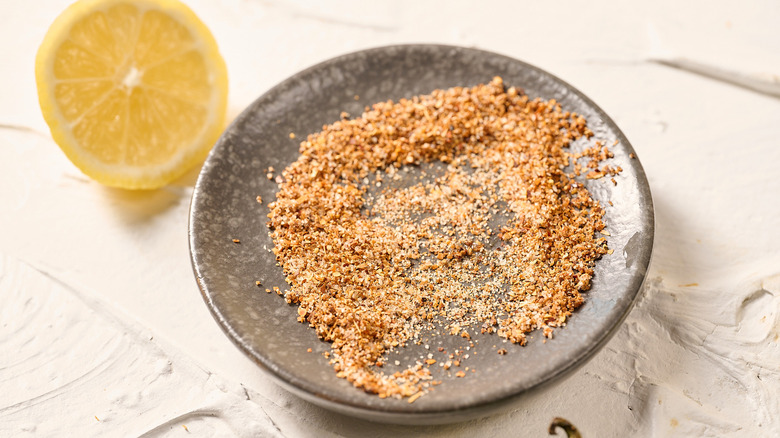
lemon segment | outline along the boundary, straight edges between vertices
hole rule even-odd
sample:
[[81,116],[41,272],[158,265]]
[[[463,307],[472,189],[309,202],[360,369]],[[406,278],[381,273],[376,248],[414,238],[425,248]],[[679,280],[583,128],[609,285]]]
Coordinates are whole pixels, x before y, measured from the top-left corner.
[[104,184],[132,189],[153,189],[167,184],[203,160],[223,129],[227,99],[227,71],[213,36],[191,10],[176,0],[81,0],[70,6],[53,23],[38,51],[36,59],[36,79],[41,109],[54,139],[71,161],[87,175]]

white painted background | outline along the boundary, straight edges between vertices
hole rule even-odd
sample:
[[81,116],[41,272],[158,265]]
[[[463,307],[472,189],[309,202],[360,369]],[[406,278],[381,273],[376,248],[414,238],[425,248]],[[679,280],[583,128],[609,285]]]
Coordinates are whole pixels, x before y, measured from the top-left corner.
[[233,117],[255,98],[286,77],[327,58],[360,49],[398,43],[434,42],[472,46],[519,58],[555,74],[587,94],[615,120],[633,144],[647,172],[656,207],[657,227],[655,250],[644,297],[609,344],[572,377],[510,410],[484,419],[442,427],[416,428],[377,425],[333,414],[299,400],[274,384],[223,335],[202,302],[191,271],[186,237],[189,202],[197,170],[159,192],[135,193],[102,187],[83,176],[54,145],[38,108],[34,77],[34,54],[47,28],[69,0],[1,1],[0,11],[0,436],[325,436],[542,437],[553,416],[567,417],[588,437],[780,436],[780,176],[780,99],[654,63],[648,60],[683,58],[780,82],[780,3],[773,1],[512,1],[333,1],[187,0],[213,32],[227,62],[230,78],[229,116]]

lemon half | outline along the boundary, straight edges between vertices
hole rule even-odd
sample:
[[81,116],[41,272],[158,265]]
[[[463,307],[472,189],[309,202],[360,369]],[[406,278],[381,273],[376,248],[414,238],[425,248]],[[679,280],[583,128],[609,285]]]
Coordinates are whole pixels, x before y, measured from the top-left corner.
[[191,10],[177,0],[81,0],[71,5],[51,25],[36,55],[36,79],[41,110],[54,139],[71,161],[88,176],[106,185],[134,189],[151,189],[164,186],[204,159],[223,129],[227,102],[227,70],[212,34]]

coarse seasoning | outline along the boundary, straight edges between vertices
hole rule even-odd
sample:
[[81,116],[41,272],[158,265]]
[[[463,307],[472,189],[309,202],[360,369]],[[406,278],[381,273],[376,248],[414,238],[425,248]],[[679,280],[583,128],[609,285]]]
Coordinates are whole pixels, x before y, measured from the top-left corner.
[[[506,88],[498,76],[489,83],[471,88],[457,87],[407,99],[377,103],[354,120],[342,113],[342,120],[326,126],[300,144],[300,157],[275,178],[280,188],[268,214],[274,253],[290,286],[283,294],[287,302],[298,306],[298,320],[313,327],[321,339],[331,343],[330,362],[339,376],[370,393],[413,401],[435,384],[429,368],[436,360],[413,363],[392,374],[383,370],[387,352],[415,340],[422,330],[443,326],[444,332],[469,339],[476,333],[491,333],[523,345],[529,332],[539,329],[549,338],[584,301],[581,292],[589,290],[595,261],[608,252],[603,208],[575,178],[597,179],[620,174],[620,167],[600,164],[613,156],[600,141],[577,154],[568,149],[572,141],[593,136],[582,116],[564,111],[555,100],[531,99],[515,87]],[[422,172],[413,184],[395,184],[411,171]]]

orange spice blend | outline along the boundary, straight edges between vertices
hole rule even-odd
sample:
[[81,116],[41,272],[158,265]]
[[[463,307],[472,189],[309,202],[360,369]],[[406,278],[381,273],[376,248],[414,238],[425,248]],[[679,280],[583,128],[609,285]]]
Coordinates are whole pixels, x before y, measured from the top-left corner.
[[[358,118],[336,121],[301,142],[299,158],[281,173],[276,200],[269,205],[269,226],[274,244],[273,251],[290,284],[284,299],[298,306],[298,320],[313,327],[321,339],[331,343],[330,362],[339,376],[378,396],[416,399],[434,383],[429,368],[433,362],[409,364],[397,373],[383,372],[386,352],[414,341],[420,332],[437,324],[449,333],[470,339],[472,333],[494,333],[515,343],[526,344],[526,334],[539,328],[549,338],[583,302],[582,292],[589,289],[595,261],[608,252],[602,207],[575,178],[585,172],[590,180],[619,174],[620,168],[599,165],[613,155],[599,142],[576,155],[568,149],[572,141],[593,136],[582,116],[564,111],[555,100],[531,99],[515,87],[506,88],[498,76],[488,84],[434,91],[428,95],[374,104]],[[413,184],[399,186],[398,181],[422,169],[422,176]]]

